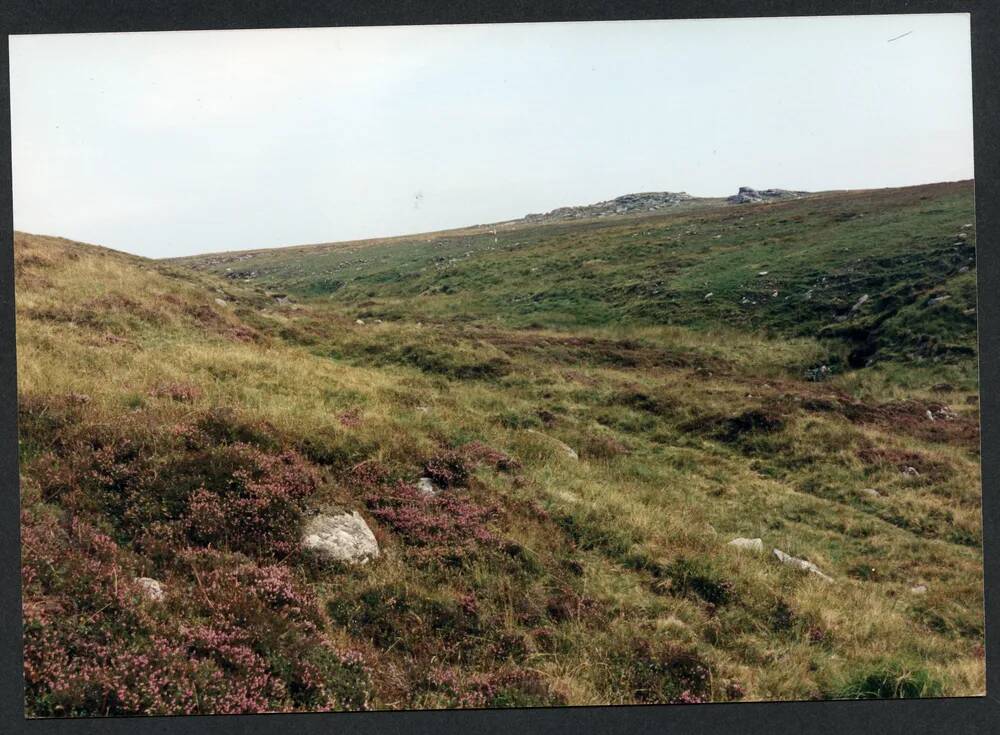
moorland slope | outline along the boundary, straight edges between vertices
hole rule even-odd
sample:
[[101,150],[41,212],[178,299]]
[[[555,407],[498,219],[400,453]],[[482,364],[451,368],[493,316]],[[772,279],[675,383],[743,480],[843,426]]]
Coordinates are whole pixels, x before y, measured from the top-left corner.
[[[974,222],[971,182],[622,215],[606,221],[524,222],[388,240],[152,261],[73,241],[21,233],[15,235],[19,409],[23,512],[26,705],[31,716],[668,702],[977,694],[984,689]],[[319,563],[298,542],[310,513],[356,510],[373,531],[382,554],[363,566]],[[772,548],[812,563],[831,579],[779,562]],[[763,552],[729,545],[734,538],[762,539]],[[154,600],[139,579],[156,579],[163,593]]]

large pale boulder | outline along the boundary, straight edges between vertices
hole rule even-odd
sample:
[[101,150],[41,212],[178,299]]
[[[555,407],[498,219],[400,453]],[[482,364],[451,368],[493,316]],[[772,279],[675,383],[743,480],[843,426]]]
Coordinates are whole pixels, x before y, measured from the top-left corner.
[[379,547],[373,533],[364,520],[356,511],[337,514],[318,514],[312,517],[306,522],[302,536],[302,547],[324,560],[357,564],[363,564],[379,556]]

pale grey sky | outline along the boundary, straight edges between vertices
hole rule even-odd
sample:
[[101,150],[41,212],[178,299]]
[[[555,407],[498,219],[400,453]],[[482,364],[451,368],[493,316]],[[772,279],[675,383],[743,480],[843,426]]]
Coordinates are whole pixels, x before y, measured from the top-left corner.
[[13,36],[10,40],[15,227],[19,230],[70,237],[152,257],[395,235],[508,219],[565,205],[584,204],[631,192],[669,190],[707,196],[727,195],[742,185],[813,190],[894,186],[973,177],[971,76],[968,14],[758,19]]

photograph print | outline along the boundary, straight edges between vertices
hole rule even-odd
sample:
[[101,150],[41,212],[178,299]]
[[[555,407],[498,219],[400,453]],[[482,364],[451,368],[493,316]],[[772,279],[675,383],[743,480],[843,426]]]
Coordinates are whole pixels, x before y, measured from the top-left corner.
[[976,261],[969,14],[908,15],[12,35],[10,43],[24,711],[27,718],[545,707],[983,696],[985,685]]

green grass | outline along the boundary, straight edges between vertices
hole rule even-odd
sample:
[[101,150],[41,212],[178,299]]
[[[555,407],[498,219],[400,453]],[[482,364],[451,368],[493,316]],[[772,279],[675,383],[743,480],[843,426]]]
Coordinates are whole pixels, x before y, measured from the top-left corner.
[[[205,581],[181,561],[195,552],[218,563],[281,569],[314,601],[319,635],[337,655],[320,665],[338,707],[506,706],[977,694],[984,689],[978,409],[975,348],[975,273],[971,183],[832,194],[768,205],[714,206],[643,217],[501,228],[497,244],[480,229],[385,241],[156,263],[64,240],[17,234],[16,247],[22,493],[28,530],[73,517],[104,530],[118,547],[116,573],[89,581],[95,590],[131,574],[160,578],[176,593],[155,621],[139,614],[134,632],[98,609],[62,615],[67,641],[93,635],[93,618],[135,646],[169,629],[212,620],[202,607]],[[365,567],[324,568],[292,553],[273,554],[232,525],[191,525],[199,487],[231,498],[248,461],[265,487],[281,487],[278,456],[290,450],[317,479],[300,501],[275,505],[283,515],[265,528],[271,539],[288,539],[301,511],[333,505],[359,510],[373,528],[384,554]],[[26,618],[33,621],[53,604],[75,611],[69,591],[47,572],[78,568],[33,547],[25,561],[39,576],[26,587]],[[46,689],[42,675],[29,670],[28,712],[96,708],[91,697]],[[812,561],[835,580],[832,585],[726,543],[740,535]],[[270,636],[248,644],[281,682],[299,681],[287,639]],[[461,479],[438,500],[415,506],[405,488],[428,471]],[[307,709],[322,697],[299,682],[269,709]],[[288,610],[261,611],[257,599],[242,603],[280,629]],[[258,273],[251,279],[221,277],[227,268]]]
[[[788,337],[827,335],[847,344],[860,361],[897,355],[925,359],[973,354],[975,289],[974,269],[974,231],[960,228],[974,219],[971,182],[885,191],[832,193],[767,205],[717,205],[693,212],[572,224],[500,226],[496,238],[485,228],[406,239],[183,259],[179,262],[299,296],[343,305],[362,318],[497,321],[513,327],[535,326],[560,329],[671,324],[711,330],[721,324]],[[927,305],[928,298],[950,295],[947,303]],[[869,301],[851,311],[864,294]]]

